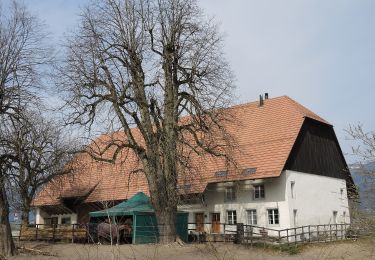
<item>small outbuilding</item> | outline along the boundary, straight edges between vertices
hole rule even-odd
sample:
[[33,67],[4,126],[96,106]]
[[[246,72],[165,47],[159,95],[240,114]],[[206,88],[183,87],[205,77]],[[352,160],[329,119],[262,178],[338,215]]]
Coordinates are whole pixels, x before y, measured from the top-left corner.
[[[153,208],[149,197],[142,192],[139,192],[129,199],[111,208],[99,211],[91,212],[89,214],[91,222],[97,223],[107,218],[111,218],[114,223],[132,223],[132,231],[131,238],[133,244],[156,243],[159,241],[159,236],[160,236],[156,219],[155,212]],[[177,212],[176,224],[177,234],[182,241],[187,241],[188,235],[188,212]]]

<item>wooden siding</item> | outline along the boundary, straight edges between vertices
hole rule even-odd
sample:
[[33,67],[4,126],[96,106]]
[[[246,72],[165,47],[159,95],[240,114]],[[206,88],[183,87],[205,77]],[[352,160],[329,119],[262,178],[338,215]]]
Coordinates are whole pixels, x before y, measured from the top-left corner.
[[322,123],[312,119],[306,118],[304,122],[284,168],[286,170],[291,170],[308,173],[337,178],[344,179],[351,179],[350,173],[335,134],[332,126],[327,124]]

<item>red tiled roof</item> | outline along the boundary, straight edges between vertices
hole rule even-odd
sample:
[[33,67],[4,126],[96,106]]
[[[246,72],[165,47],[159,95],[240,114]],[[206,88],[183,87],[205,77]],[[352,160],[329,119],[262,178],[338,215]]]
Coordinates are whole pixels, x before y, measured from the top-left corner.
[[[229,117],[233,119],[224,126],[238,144],[238,148],[233,154],[238,170],[229,170],[226,176],[215,176],[215,172],[226,170],[224,158],[219,158],[208,155],[203,156],[193,155],[192,162],[197,166],[191,172],[186,186],[181,179],[179,183],[180,187],[185,187],[190,192],[203,192],[208,183],[225,181],[277,177],[281,174],[290,152],[306,117],[328,124],[328,122],[293,100],[286,96],[264,100],[264,105],[259,108],[259,103],[255,102],[234,106],[225,110]],[[86,194],[85,202],[92,202],[127,199],[139,191],[149,194],[147,181],[143,173],[134,171],[140,167],[136,157],[131,151],[121,155],[117,163],[113,164],[95,161],[88,155],[80,155],[76,160],[86,167],[77,168],[74,174],[62,177],[47,184],[34,200],[34,206],[51,205],[59,204],[62,197],[78,196],[80,194]],[[256,172],[252,174],[242,174],[241,169],[256,168]]]

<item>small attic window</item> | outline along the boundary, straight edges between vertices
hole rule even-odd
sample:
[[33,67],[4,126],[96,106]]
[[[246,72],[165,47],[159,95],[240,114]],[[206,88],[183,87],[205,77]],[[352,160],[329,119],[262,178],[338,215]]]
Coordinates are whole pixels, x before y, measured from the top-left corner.
[[249,175],[257,173],[256,172],[256,168],[245,168],[244,170],[243,168],[242,174],[245,175]]
[[227,175],[227,171],[219,171],[215,172],[215,177],[226,177]]

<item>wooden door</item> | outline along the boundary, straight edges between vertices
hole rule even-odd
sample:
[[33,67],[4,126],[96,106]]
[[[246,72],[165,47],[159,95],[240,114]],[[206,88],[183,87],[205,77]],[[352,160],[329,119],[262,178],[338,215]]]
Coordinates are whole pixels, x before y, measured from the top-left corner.
[[204,230],[204,213],[195,213],[196,230],[198,232],[203,232]]
[[212,233],[220,233],[220,213],[212,213]]

